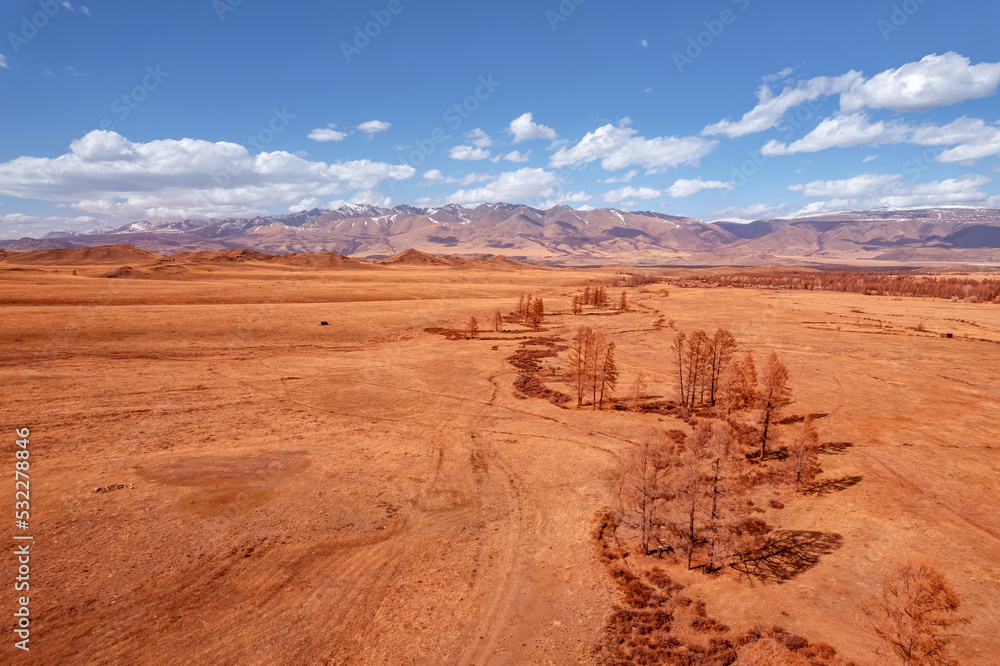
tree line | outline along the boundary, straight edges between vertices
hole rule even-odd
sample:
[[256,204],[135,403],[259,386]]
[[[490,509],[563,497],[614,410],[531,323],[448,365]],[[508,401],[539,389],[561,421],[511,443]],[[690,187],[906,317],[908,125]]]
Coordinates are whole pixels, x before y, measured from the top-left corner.
[[872,295],[925,297],[1000,303],[1000,280],[994,278],[950,277],[938,277],[900,273],[869,271],[820,271],[816,272],[794,271],[746,271],[727,275],[709,274],[684,278],[683,283],[693,285],[764,289],[833,291]]

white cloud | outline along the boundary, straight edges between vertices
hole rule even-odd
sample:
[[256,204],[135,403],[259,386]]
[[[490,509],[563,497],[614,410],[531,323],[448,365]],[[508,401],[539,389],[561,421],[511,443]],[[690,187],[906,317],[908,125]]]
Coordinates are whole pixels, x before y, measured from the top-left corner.
[[89,216],[80,216],[71,218],[52,216],[46,217],[34,216],[21,213],[12,213],[8,214],[0,214],[0,237],[7,239],[26,237],[37,238],[53,230],[72,231],[78,233],[85,233],[101,225],[102,221],[97,218]]
[[762,78],[764,82],[786,80],[793,74],[797,67],[789,66],[776,73],[766,75]]
[[466,138],[469,139],[471,144],[479,148],[487,148],[493,145],[491,137],[479,128],[477,128],[465,134]]
[[317,197],[310,197],[302,199],[299,203],[289,206],[289,212],[295,213],[308,211],[319,207],[322,203],[321,199]]
[[583,164],[600,159],[602,168],[612,171],[635,165],[654,170],[686,164],[697,165],[699,159],[707,154],[717,145],[717,141],[703,139],[699,137],[660,137],[649,139],[636,135],[636,131],[630,127],[630,120],[626,117],[616,126],[609,124],[589,133],[573,147],[560,149],[552,156],[550,166],[558,168]]
[[898,68],[884,71],[863,82],[859,82],[841,96],[841,108],[845,111],[853,111],[865,108],[879,109],[883,108],[898,111],[924,111],[943,106],[953,105],[969,99],[988,97],[996,93],[1000,79],[1000,63],[984,63],[972,65],[970,59],[953,52],[948,52],[942,55],[931,54],[916,62],[907,63]]
[[486,159],[490,157],[490,151],[482,148],[465,145],[453,146],[449,151],[449,157],[456,160],[469,161],[476,161]]
[[427,171],[423,174],[423,178],[428,180],[437,182],[445,180],[441,171],[436,169]]
[[644,89],[644,93],[651,93],[653,92],[653,88],[654,87],[650,86]]
[[80,9],[83,14],[87,16],[91,15],[89,8],[86,6],[81,6]]
[[534,123],[532,112],[527,112],[514,120],[510,123],[507,131],[514,137],[512,142],[519,143],[527,140],[538,139],[547,139],[551,141],[555,140],[557,136],[555,130],[549,127]]
[[643,38],[640,42],[640,45],[644,48],[648,48],[649,44],[648,45],[648,40],[644,39]]
[[503,155],[502,155],[501,159],[515,163],[520,163],[527,162],[531,151],[530,150],[524,153],[516,150]]
[[608,184],[623,183],[629,182],[638,174],[638,170],[632,169],[621,176],[615,177],[610,177],[597,181],[599,182]]
[[388,130],[391,126],[391,124],[387,122],[376,120],[372,120],[361,123],[357,127],[357,129],[368,134],[371,135]]
[[326,128],[320,128],[314,129],[308,134],[308,138],[319,142],[342,141],[347,135],[346,133],[335,130],[334,125],[330,125]]
[[862,163],[868,163],[872,161],[873,161],[879,157],[880,156],[876,154],[874,155],[869,155],[865,157],[862,161]]
[[787,145],[776,140],[769,141],[760,151],[767,156],[785,155],[803,152],[815,152],[833,147],[849,147],[861,145],[876,145],[906,142],[911,130],[905,123],[897,121],[879,121],[872,124],[865,113],[852,113],[824,119],[819,125],[803,138]]
[[787,209],[787,204],[757,204],[745,207],[731,207],[710,213],[711,218],[717,220],[744,220],[751,221],[760,219],[773,218],[783,215]]
[[683,179],[678,179],[671,187],[666,190],[667,194],[674,198],[683,198],[697,193],[705,189],[733,189],[733,183],[718,181],[705,181],[698,178],[693,180]]
[[758,104],[738,121],[724,120],[706,127],[702,130],[702,135],[716,135],[723,134],[731,138],[735,138],[773,128],[789,110],[807,102],[813,102],[821,98],[846,91],[855,83],[863,78],[860,73],[853,70],[839,77],[818,77],[800,82],[794,87],[788,86],[777,97],[766,83],[757,90]]
[[879,192],[884,192],[887,186],[902,179],[899,174],[865,174],[847,179],[828,181],[815,181],[804,184],[796,184],[789,186],[789,190],[801,193],[806,196],[817,197],[835,196],[843,198],[855,198],[868,197]]
[[526,201],[546,197],[551,197],[559,181],[558,175],[540,168],[530,168],[526,167],[516,171],[502,173],[492,181],[481,187],[468,190],[459,190],[449,197],[448,201],[455,203],[506,202]]
[[833,95],[840,95],[840,111],[847,113],[870,109],[890,109],[896,111],[923,111],[995,94],[1000,83],[1000,63],[984,63],[972,65],[970,59],[950,51],[943,55],[931,54],[918,61],[905,64],[899,68],[886,70],[867,79],[859,72],[853,70],[841,76],[811,78],[785,88],[776,96],[766,82],[781,77],[787,70],[765,78],[765,82],[757,91],[758,104],[738,121],[724,120],[704,128],[702,135],[724,135],[733,138],[773,128],[790,109]]
[[370,189],[387,179],[408,179],[417,173],[413,167],[361,160],[331,164],[306,160],[283,151],[251,153],[244,147],[234,143],[184,139],[134,143],[114,132],[95,130],[71,143],[70,151],[56,158],[20,157],[0,165],[0,195],[69,203],[72,208],[106,216],[129,218],[172,219],[191,217],[240,215],[261,212],[261,206],[292,206],[307,197],[337,195],[349,189]]
[[592,196],[583,191],[576,192],[559,192],[550,199],[537,204],[537,207],[543,210],[547,210],[560,205],[570,206],[579,210],[591,209],[591,207],[585,205],[581,206],[573,205],[592,200]]
[[0,68],[3,68],[10,69],[9,65],[7,65],[6,61],[6,57],[2,54],[0,54]]
[[625,186],[625,187],[610,191],[603,195],[603,201],[610,203],[618,203],[626,200],[635,198],[642,199],[651,199],[661,196],[661,192],[652,188]]
[[918,145],[939,146],[955,146],[949,149],[941,151],[937,156],[937,161],[944,163],[971,163],[983,158],[1000,154],[1000,122],[989,125],[980,119],[962,117],[945,126],[924,125],[915,129],[910,140]]
[[991,182],[991,178],[978,174],[968,174],[957,178],[921,183],[907,182],[898,174],[866,174],[847,179],[832,181],[820,181],[790,186],[789,189],[810,197],[835,197],[831,200],[814,202],[793,214],[799,216],[851,209],[902,208],[954,205],[983,205],[990,201],[992,197],[979,189]]

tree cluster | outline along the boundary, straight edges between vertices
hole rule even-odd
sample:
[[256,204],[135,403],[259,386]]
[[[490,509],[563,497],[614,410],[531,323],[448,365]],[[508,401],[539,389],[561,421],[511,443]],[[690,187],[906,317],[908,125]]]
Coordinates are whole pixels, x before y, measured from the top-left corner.
[[698,330],[689,336],[681,331],[676,336],[672,346],[672,357],[678,382],[679,402],[682,406],[692,408],[703,405],[716,405],[721,376],[738,348],[735,339],[730,330],[719,328],[712,337],[703,330]]
[[794,271],[751,271],[725,275],[705,275],[694,278],[685,278],[685,282],[697,285],[763,289],[833,291],[873,295],[900,296],[914,296],[1000,303],[1000,280],[992,278],[951,277],[938,277],[879,271],[822,271],[816,272]]
[[544,316],[544,305],[541,298],[533,298],[532,293],[526,295],[521,293],[516,312],[519,321],[524,324],[530,326],[535,330],[539,330],[543,322]]
[[569,350],[570,374],[576,391],[578,408],[583,406],[585,397],[590,397],[592,409],[602,409],[605,401],[610,401],[618,383],[619,373],[615,359],[615,342],[606,339],[602,332],[585,326],[579,328],[571,342]]

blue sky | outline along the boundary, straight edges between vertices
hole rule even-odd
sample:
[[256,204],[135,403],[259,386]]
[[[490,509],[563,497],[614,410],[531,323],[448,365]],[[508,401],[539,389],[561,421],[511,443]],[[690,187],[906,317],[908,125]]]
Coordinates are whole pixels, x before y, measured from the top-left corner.
[[180,0],[169,3],[109,1],[6,0],[0,8],[0,237],[35,236],[53,229],[85,230],[137,220],[281,213],[348,202],[429,205],[497,201],[661,211],[703,219],[746,218],[885,206],[968,205],[1000,207],[1000,115],[996,97],[1000,74],[1000,2],[940,0],[810,2],[739,0],[681,3],[578,0],[489,3],[382,0],[347,3]]

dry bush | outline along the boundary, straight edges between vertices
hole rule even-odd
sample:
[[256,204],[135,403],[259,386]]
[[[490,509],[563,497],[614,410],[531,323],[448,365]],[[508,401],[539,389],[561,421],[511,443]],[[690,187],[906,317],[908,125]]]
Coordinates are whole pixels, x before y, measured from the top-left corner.
[[905,666],[946,666],[960,663],[949,657],[951,642],[948,630],[955,626],[970,621],[958,614],[961,601],[949,580],[929,562],[922,560],[899,563],[883,574],[879,590],[861,603],[861,610],[879,639],[873,650],[882,659],[891,659]]

